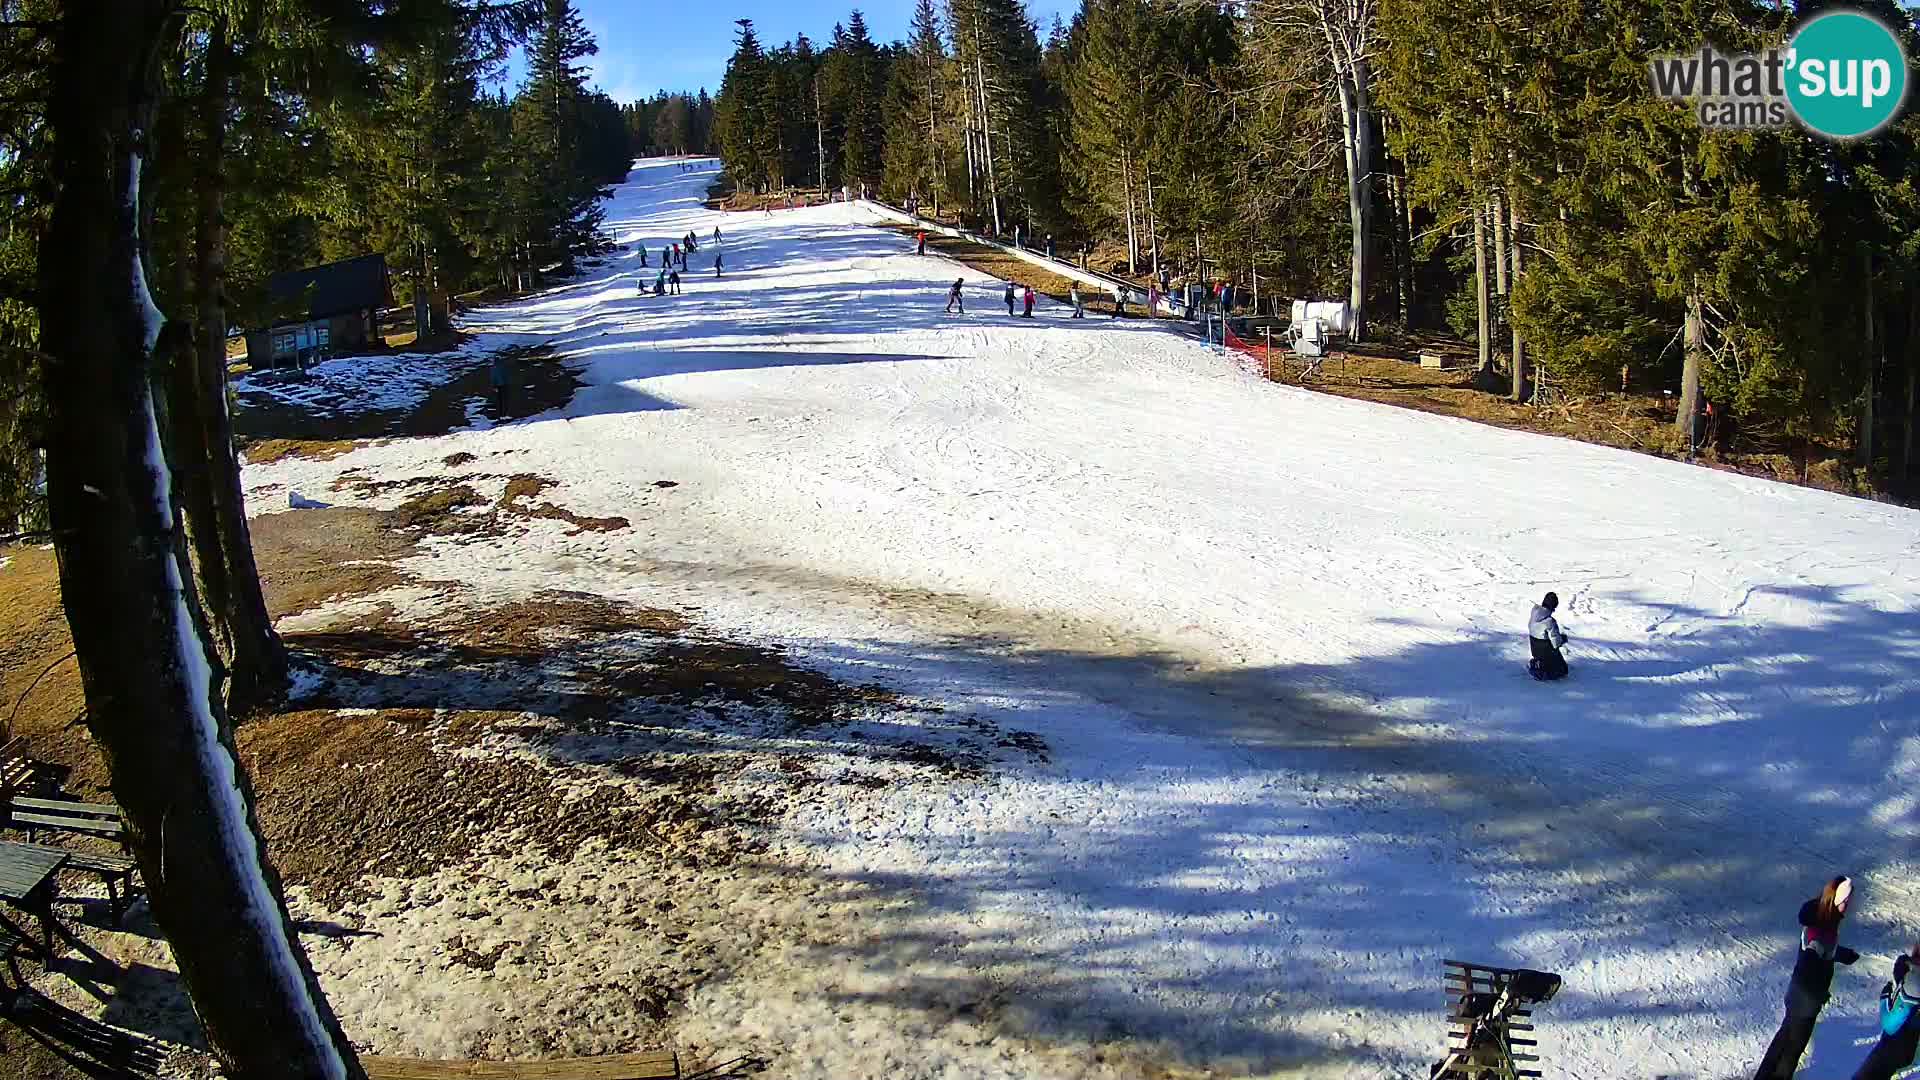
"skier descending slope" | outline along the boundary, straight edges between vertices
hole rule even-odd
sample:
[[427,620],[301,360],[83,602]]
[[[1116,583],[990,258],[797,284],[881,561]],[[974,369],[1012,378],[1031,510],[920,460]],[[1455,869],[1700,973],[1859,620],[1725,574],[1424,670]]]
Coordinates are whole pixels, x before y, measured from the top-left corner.
[[1532,654],[1528,664],[1528,671],[1536,680],[1551,681],[1565,677],[1569,670],[1561,650],[1568,641],[1553,615],[1559,604],[1557,593],[1547,592],[1540,604],[1532,608],[1529,617],[1528,632]]
[[1920,988],[1920,944],[1915,944],[1909,953],[1896,958],[1892,980],[1881,990],[1879,1010],[1881,1038],[1853,1076],[1853,1080],[1891,1080],[1896,1074],[1911,1065],[1920,1047]]
[[1828,1000],[1835,963],[1851,965],[1859,958],[1855,950],[1838,944],[1837,931],[1850,903],[1852,887],[1849,877],[1836,876],[1827,883],[1820,895],[1803,903],[1798,916],[1802,929],[1799,949],[1785,1001],[1785,1015],[1755,1074],[1756,1080],[1790,1080],[1811,1039],[1818,1018]]
[[963,279],[957,278],[948,291],[947,298],[946,313],[955,313],[957,308],[958,313],[964,315]]

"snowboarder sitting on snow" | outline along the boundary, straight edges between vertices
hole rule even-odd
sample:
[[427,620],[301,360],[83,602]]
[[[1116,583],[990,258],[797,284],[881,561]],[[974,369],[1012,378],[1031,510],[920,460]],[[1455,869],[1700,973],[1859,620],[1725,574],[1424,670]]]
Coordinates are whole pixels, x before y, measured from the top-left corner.
[[1909,953],[1895,959],[1892,980],[1881,990],[1879,1011],[1881,1038],[1853,1076],[1853,1080],[1889,1080],[1912,1063],[1920,1046],[1920,1002],[1920,944],[1915,944]]
[[954,313],[957,308],[959,314],[964,314],[963,285],[963,279],[957,279],[948,290],[946,313]]
[[1536,679],[1547,681],[1560,679],[1568,674],[1569,669],[1561,650],[1566,644],[1567,638],[1558,625],[1554,615],[1559,602],[1555,592],[1547,592],[1540,604],[1532,608],[1529,618],[1528,631],[1532,655],[1528,667],[1529,673]]
[[1005,288],[1004,299],[1009,316],[1013,316],[1016,312],[1016,284],[1010,281]]

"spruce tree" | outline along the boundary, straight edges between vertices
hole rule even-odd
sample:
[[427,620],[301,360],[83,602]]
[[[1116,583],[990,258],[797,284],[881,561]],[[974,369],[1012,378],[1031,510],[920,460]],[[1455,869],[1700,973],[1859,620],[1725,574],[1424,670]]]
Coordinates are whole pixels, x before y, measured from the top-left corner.
[[546,257],[570,266],[573,258],[594,246],[602,214],[596,204],[601,190],[600,178],[589,175],[583,148],[585,139],[585,69],[577,62],[596,53],[598,48],[570,0],[542,0],[541,20],[528,51],[528,82],[515,103],[515,136],[525,163],[521,178],[529,218],[529,242]]
[[767,60],[750,19],[737,20],[736,48],[727,65],[715,109],[716,137],[728,171],[739,187],[760,190],[773,171],[781,167],[773,151],[775,117],[771,108],[773,87]]

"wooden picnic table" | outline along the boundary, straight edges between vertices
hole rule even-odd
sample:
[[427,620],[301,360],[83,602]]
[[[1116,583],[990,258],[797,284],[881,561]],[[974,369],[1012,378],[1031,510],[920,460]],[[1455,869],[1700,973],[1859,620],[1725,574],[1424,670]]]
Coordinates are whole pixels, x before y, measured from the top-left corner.
[[[51,956],[53,930],[52,911],[57,873],[68,862],[69,854],[62,849],[0,841],[0,899],[34,913],[40,920],[47,955]],[[19,928],[1,916],[0,921],[16,932]]]

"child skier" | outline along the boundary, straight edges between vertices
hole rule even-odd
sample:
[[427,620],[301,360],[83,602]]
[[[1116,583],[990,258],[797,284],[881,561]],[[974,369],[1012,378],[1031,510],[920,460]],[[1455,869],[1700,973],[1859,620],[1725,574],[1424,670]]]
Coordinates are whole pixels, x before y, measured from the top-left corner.
[[963,279],[957,278],[948,291],[946,313],[955,313],[957,308],[958,313],[964,315]]
[[1881,990],[1879,1010],[1881,1038],[1853,1075],[1853,1080],[1889,1080],[1912,1063],[1920,1046],[1920,1019],[1914,1015],[1920,1011],[1920,944],[1915,944],[1909,953],[1896,958],[1893,968],[1893,978]]
[[1010,281],[1005,288],[1004,299],[1009,316],[1015,315],[1016,311],[1016,284]]
[[1828,1000],[1835,963],[1851,965],[1859,958],[1854,950],[1838,944],[1837,931],[1849,905],[1852,887],[1849,877],[1835,876],[1827,883],[1820,895],[1803,903],[1799,913],[1800,946],[1785,1000],[1785,1015],[1755,1074],[1756,1080],[1791,1080],[1811,1037],[1820,1014]]
[[1073,307],[1072,319],[1084,319],[1084,303],[1077,282],[1070,284],[1070,300]]
[[1557,624],[1554,614],[1559,602],[1555,592],[1547,592],[1539,605],[1533,607],[1529,615],[1528,630],[1531,652],[1528,671],[1536,680],[1551,681],[1566,677],[1569,669],[1561,650],[1568,640]]
[[1023,298],[1023,317],[1031,318],[1036,299],[1036,295],[1031,285],[1025,287]]

